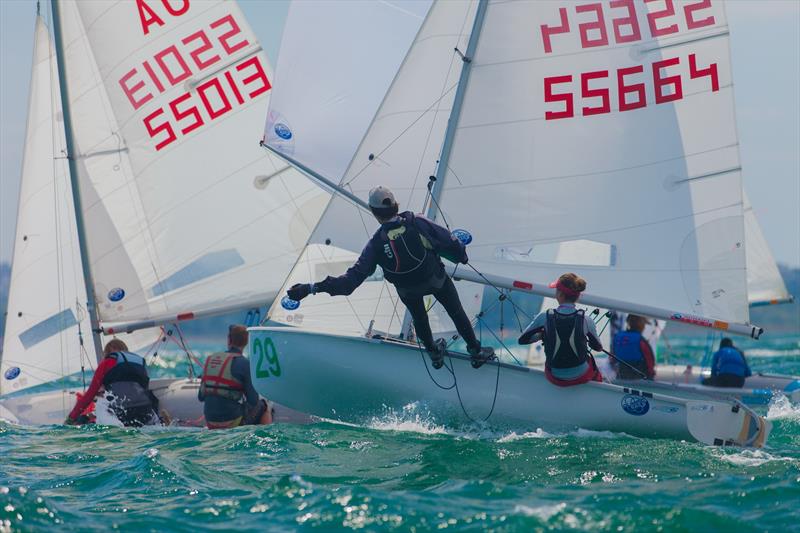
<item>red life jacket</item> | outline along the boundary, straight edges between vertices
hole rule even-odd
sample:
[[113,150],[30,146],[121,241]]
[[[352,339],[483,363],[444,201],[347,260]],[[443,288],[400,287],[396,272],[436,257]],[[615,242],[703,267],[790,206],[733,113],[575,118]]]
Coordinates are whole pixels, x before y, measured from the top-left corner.
[[242,399],[244,392],[244,384],[233,375],[231,369],[233,358],[243,356],[238,353],[221,352],[210,355],[206,360],[200,386],[201,393],[205,396],[218,396],[238,402]]

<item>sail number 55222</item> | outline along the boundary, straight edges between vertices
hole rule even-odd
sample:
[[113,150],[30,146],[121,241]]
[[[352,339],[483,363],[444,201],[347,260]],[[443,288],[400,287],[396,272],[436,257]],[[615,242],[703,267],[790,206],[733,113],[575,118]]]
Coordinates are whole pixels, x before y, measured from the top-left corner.
[[[575,102],[577,96],[581,102],[580,115],[587,116],[612,112],[612,87],[616,88],[615,107],[621,112],[642,108],[648,105],[647,92],[653,92],[651,103],[662,104],[682,99],[684,95],[683,85],[686,77],[676,70],[681,68],[681,58],[675,57],[652,62],[646,74],[644,64],[621,68],[615,71],[603,70],[582,73],[577,77],[580,81],[580,92],[576,93],[568,88],[573,84],[573,75],[553,76],[544,78],[544,102],[552,104],[550,109],[545,111],[545,120],[571,118],[576,115]],[[691,81],[707,78],[712,92],[719,90],[719,82],[717,64],[713,63],[704,67],[699,65],[695,54],[689,54],[688,59],[688,77]]]

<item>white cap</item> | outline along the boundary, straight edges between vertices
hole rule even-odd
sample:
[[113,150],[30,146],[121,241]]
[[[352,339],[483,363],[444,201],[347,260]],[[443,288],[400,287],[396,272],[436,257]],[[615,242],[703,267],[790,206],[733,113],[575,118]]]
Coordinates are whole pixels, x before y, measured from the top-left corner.
[[383,186],[379,186],[372,189],[369,194],[369,206],[375,208],[384,208],[396,205],[397,203],[393,194],[389,189]]

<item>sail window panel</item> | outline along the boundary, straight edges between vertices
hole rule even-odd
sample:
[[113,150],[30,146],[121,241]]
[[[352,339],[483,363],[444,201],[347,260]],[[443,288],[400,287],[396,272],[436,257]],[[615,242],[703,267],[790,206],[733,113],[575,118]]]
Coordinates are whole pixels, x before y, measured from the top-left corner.
[[498,247],[495,251],[495,257],[500,260],[526,262],[549,263],[564,265],[607,266],[614,266],[616,262],[616,245],[584,239],[575,240],[549,243]]
[[179,270],[162,281],[151,289],[151,296],[160,296],[168,292],[176,290],[210,277],[243,265],[244,261],[238,251],[234,249],[228,249],[208,253]]
[[39,322],[33,326],[21,332],[18,336],[20,341],[25,348],[28,349],[45,340],[73,326],[77,325],[76,317],[71,309],[66,309]]

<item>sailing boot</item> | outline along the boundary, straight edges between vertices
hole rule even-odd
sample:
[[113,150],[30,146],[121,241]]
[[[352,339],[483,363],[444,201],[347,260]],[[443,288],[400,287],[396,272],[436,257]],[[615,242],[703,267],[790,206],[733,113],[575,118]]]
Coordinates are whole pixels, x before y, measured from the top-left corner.
[[433,349],[429,349],[428,352],[431,359],[432,365],[434,369],[439,369],[443,366],[444,362],[444,357],[446,353],[446,340],[439,338],[441,339],[436,340],[434,344]]
[[471,366],[476,369],[481,367],[484,363],[496,359],[494,349],[490,347],[483,347],[479,345],[468,347],[468,352],[470,355],[471,361]]

